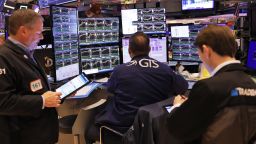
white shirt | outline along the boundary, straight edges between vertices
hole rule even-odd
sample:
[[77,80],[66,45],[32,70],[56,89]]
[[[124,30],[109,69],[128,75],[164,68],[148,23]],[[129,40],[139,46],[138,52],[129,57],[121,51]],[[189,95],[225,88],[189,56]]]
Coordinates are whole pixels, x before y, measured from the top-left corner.
[[211,76],[213,76],[222,68],[227,65],[231,64],[240,63],[240,61],[236,60],[231,60],[224,62],[220,64],[211,72]]

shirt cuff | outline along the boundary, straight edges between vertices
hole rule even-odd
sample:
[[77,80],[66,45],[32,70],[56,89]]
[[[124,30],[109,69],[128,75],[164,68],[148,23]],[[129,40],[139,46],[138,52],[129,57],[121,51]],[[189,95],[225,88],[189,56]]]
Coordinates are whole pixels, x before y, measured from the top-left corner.
[[169,113],[171,113],[173,109],[177,108],[178,106],[179,108],[181,104],[176,104],[174,105],[170,108]]
[[43,96],[41,96],[42,98],[43,103],[42,104],[42,109],[46,108],[45,107],[45,100]]

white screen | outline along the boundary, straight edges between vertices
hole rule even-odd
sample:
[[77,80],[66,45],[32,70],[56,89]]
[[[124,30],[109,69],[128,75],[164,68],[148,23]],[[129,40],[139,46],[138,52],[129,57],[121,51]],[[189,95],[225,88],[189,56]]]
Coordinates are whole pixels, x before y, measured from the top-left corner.
[[57,69],[56,70],[56,80],[58,81],[66,79],[79,74],[79,63],[74,63],[76,64],[73,64],[61,67]]
[[137,32],[137,25],[133,25],[132,23],[133,21],[137,21],[138,20],[137,9],[130,9],[126,10],[122,10],[121,12],[122,20],[122,26],[123,34],[132,34],[136,32]]
[[179,37],[177,38],[182,37],[189,37],[189,26],[172,26],[171,29],[171,36],[175,38],[175,37]]
[[212,0],[193,0],[195,1],[189,0],[182,0],[182,10],[186,10],[201,9],[209,9],[214,7],[214,1]]
[[[161,37],[163,38],[150,38],[150,44],[151,50],[149,54],[149,56],[161,62],[167,62],[167,50],[166,37]],[[128,38],[124,38],[123,40],[122,38],[123,50],[123,63],[129,62],[131,60],[128,50],[129,44],[129,40]]]
[[82,75],[78,75],[78,76],[74,78],[57,89],[56,88],[56,92],[60,92],[62,93],[61,98],[61,99],[67,96],[75,91],[81,87],[89,82],[89,80],[85,77]]

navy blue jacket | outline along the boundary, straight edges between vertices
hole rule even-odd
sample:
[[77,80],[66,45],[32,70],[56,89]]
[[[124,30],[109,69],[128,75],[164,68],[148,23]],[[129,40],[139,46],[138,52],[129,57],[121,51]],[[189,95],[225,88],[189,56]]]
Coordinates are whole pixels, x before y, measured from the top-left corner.
[[[25,51],[25,50],[15,44],[8,39],[0,49],[0,134],[1,144],[45,144],[54,143],[58,141],[58,117],[57,112],[55,108],[46,108],[42,109],[43,101],[41,95],[50,89],[47,80],[46,76],[42,68],[37,64],[33,60]],[[35,85],[36,81],[40,82],[41,86]]]
[[149,57],[150,56],[137,56],[133,58],[130,62],[117,66],[114,70],[107,84],[108,91],[114,94],[114,95],[108,103],[104,110],[96,116],[96,124],[105,125],[109,125],[119,127],[128,127],[132,125],[135,116],[139,107],[150,104],[158,102],[166,99],[172,96],[183,93],[187,90],[188,85],[186,81],[182,76],[176,75],[170,67]]

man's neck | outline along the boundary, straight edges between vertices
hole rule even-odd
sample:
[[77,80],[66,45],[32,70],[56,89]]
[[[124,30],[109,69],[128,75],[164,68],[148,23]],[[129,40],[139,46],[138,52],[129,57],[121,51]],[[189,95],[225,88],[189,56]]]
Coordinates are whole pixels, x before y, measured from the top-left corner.
[[213,65],[214,69],[219,65],[225,62],[229,61],[233,61],[236,59],[228,56],[222,57],[223,56],[218,56],[218,58],[215,58],[214,62],[213,60]]
[[16,41],[17,41],[26,47],[28,46],[25,44],[23,39],[18,36],[10,35],[10,37]]

